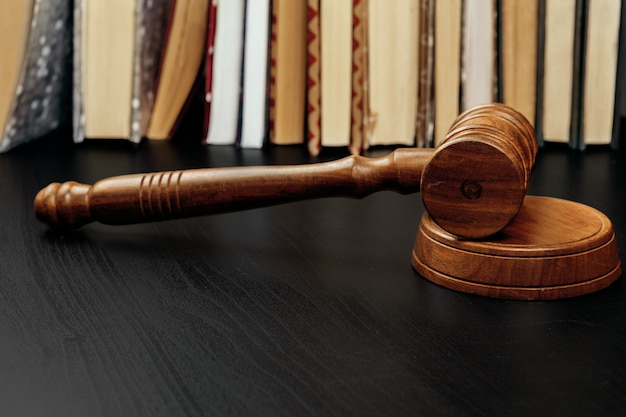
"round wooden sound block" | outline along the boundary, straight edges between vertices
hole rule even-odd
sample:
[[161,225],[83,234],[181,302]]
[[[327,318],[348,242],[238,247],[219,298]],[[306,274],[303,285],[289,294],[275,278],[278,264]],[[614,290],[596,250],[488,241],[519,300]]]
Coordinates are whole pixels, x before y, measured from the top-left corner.
[[621,267],[614,233],[610,220],[598,210],[576,202],[548,197],[527,196],[517,216],[503,231],[489,238],[481,240],[471,240],[460,238],[447,232],[439,226],[426,214],[422,218],[412,255],[412,265],[417,272],[427,279],[444,287],[463,292],[498,298],[529,300],[546,300],[578,296],[600,290],[608,286],[621,275]]

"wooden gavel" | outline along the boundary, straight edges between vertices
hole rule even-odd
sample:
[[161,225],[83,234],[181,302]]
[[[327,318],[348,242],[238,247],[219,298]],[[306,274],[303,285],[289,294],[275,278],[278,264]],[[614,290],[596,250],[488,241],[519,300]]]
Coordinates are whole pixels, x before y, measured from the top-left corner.
[[341,196],[360,198],[380,190],[393,190],[403,194],[421,192],[424,205],[432,219],[445,230],[460,237],[476,239],[492,235],[507,226],[519,211],[527,191],[530,175],[537,151],[537,143],[533,127],[519,112],[502,104],[489,104],[470,109],[456,119],[442,144],[435,149],[400,148],[381,158],[350,156],[332,162],[287,166],[213,168],[126,175],[103,179],[90,186],[74,182],[52,183],[40,191],[35,198],[34,207],[37,218],[53,228],[64,229],[77,228],[93,221],[115,225],[165,220],[228,212],[322,197]]

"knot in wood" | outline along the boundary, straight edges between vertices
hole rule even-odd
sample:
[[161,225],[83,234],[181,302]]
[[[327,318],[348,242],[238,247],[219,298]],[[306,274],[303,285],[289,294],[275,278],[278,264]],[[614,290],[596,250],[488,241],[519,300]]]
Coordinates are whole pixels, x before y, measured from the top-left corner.
[[473,200],[479,198],[481,194],[482,190],[482,186],[478,182],[469,180],[463,183],[461,189],[463,196],[468,199]]

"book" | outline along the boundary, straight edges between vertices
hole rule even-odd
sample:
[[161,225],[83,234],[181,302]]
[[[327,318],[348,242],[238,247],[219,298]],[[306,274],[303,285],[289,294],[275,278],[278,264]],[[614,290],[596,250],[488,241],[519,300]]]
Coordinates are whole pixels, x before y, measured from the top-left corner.
[[577,89],[574,77],[580,64],[577,62],[575,50],[577,27],[582,15],[577,14],[576,9],[577,0],[543,0],[538,3],[540,19],[538,23],[539,32],[538,43],[540,47],[540,52],[537,71],[538,85],[536,129],[539,140],[543,142],[572,143],[572,108],[576,106],[574,99],[574,93]]
[[[75,5],[74,57],[74,121],[75,127],[74,140],[81,143],[85,138],[124,139],[139,142],[150,114],[159,61],[154,55],[159,54],[164,40],[169,9],[163,10],[169,6],[166,2],[155,4],[139,1],[135,2],[119,0],[76,0]],[[142,51],[140,35],[145,24],[150,24],[150,40]],[[149,56],[154,56],[152,60],[144,60]],[[109,27],[116,27],[114,32]]]
[[209,7],[208,25],[207,29],[205,51],[204,76],[204,92],[203,115],[203,126],[201,143],[206,144],[206,139],[208,135],[208,128],[210,119],[212,104],[212,90],[213,68],[213,61],[215,38],[215,33],[217,9],[217,4],[218,0],[211,0]]
[[[321,26],[320,0],[308,0],[307,83],[307,142],[310,155],[314,156],[318,155],[323,146],[347,146],[351,154],[360,154],[366,146],[367,104],[366,84],[367,78],[367,23],[366,18],[367,0],[351,0],[341,5],[332,5],[325,7],[325,14],[331,14],[331,20]],[[340,57],[343,61],[343,82],[334,88],[329,88],[332,83],[324,84],[324,90],[330,90],[330,93],[323,94],[321,85],[329,76],[334,78],[334,83],[340,80],[333,73],[337,65],[332,63],[334,59],[324,59],[321,54],[322,44],[319,33],[326,33],[325,54],[337,54],[337,45],[333,45],[335,37],[332,33],[336,28],[322,31],[322,27],[331,25],[331,21],[336,26],[343,23],[343,39],[350,44],[344,44]],[[338,111],[331,115],[334,120],[340,119],[343,140],[328,143],[328,133],[339,130],[331,127],[327,115],[336,103],[327,104],[322,111],[322,96],[326,97],[323,102],[327,103],[341,90],[341,117]],[[337,13],[333,7],[344,7],[342,18],[338,19]],[[323,129],[326,133],[322,136],[322,112],[326,122]],[[322,80],[321,67],[326,67],[326,77]],[[320,64],[323,59],[326,65]],[[346,33],[347,27],[350,33]],[[347,120],[348,126],[344,126]]]
[[466,110],[477,105],[493,102],[496,98],[497,86],[497,78],[496,69],[497,65],[496,46],[496,9],[494,0],[464,0],[463,9],[461,80],[461,111]]
[[588,1],[586,17],[586,39],[584,45],[584,64],[582,86],[581,121],[579,146],[583,148],[587,145],[605,145],[611,143],[613,129],[619,34],[620,26],[621,0]]
[[72,11],[67,0],[13,0],[0,2],[0,15],[7,17],[0,27],[0,107],[0,152],[5,152],[17,146],[34,140],[69,123],[71,115],[71,77]]
[[242,114],[240,146],[244,148],[262,148],[268,133],[268,119],[267,115],[268,97],[267,93],[269,62],[270,8],[271,4],[270,0],[255,0],[246,2],[243,69],[243,91]]
[[501,0],[501,36],[500,47],[502,68],[501,69],[501,82],[503,102],[519,111],[534,125],[535,121],[536,105],[537,44],[538,16],[538,0],[526,0],[522,2],[515,0]]
[[[75,106],[80,110],[74,111],[79,115],[75,120],[76,126],[75,141],[81,142],[86,138],[123,138],[137,142],[141,139],[139,129],[131,130],[131,112],[133,99],[137,108],[146,103],[140,103],[138,97],[133,97],[133,81],[136,35],[136,2],[121,0],[77,0],[76,38],[75,63],[77,67],[75,81]],[[141,121],[135,120],[135,127],[142,125]],[[111,31],[109,27],[115,27],[116,31]],[[144,114],[141,110],[135,114]]]
[[584,63],[584,54],[586,37],[585,33],[586,29],[587,0],[576,0],[575,5],[573,60],[574,61],[572,78],[573,82],[572,91],[569,142],[570,146],[574,148],[583,148],[581,138],[582,97],[583,93]]
[[349,146],[350,142],[351,126],[352,70],[352,25],[353,19],[352,0],[320,0],[321,48],[321,146]]
[[272,17],[270,83],[270,142],[277,145],[304,144],[305,128],[307,65],[307,0],[272,0]]
[[369,122],[368,87],[368,74],[367,69],[368,59],[367,55],[368,51],[367,42],[367,20],[368,0],[353,0],[352,48],[352,64],[353,68],[352,81],[351,134],[351,138],[349,148],[350,152],[357,155],[367,148],[368,144]]
[[212,58],[212,66],[211,93],[212,107],[208,127],[207,144],[232,145],[236,143],[237,139],[241,99],[241,74],[243,62],[243,41],[245,4],[244,0],[230,0],[217,2],[217,7],[215,35]]
[[77,0],[75,4],[74,57],[74,140],[81,143],[85,138],[108,139],[125,139],[137,143],[144,137],[155,139],[167,138],[171,136],[190,96],[191,87],[197,79],[204,52],[208,7],[208,0],[165,0],[156,2],[151,0]]
[[307,3],[307,135],[306,139],[308,152],[312,156],[317,156],[321,149],[321,89],[320,85],[321,81],[320,46],[320,0],[308,0]]
[[[142,131],[148,139],[170,139],[175,132],[178,122],[185,112],[185,107],[191,98],[192,92],[198,85],[199,75],[205,54],[205,42],[208,22],[209,0],[174,0],[170,10],[164,44],[161,52],[155,54],[160,60],[153,104],[147,129]],[[139,56],[142,62],[135,67],[140,68],[155,57],[148,51],[146,56]],[[142,36],[143,40],[139,46],[145,48],[150,37],[144,34],[150,30],[147,22]]]
[[618,149],[622,146],[626,145],[626,136],[624,128],[626,125],[626,41],[626,7],[621,7],[621,16],[618,59],[617,78],[615,105],[615,114],[614,121],[613,136],[611,145],[613,149]]
[[0,26],[0,51],[2,54],[2,64],[0,67],[0,91],[7,92],[11,94],[4,94],[0,95],[0,126],[4,129],[9,119],[14,97],[21,78],[23,65],[27,52],[29,36],[33,14],[34,0],[23,0],[25,1],[7,2],[0,3],[0,12],[4,16],[12,16],[6,23]]
[[416,147],[434,147],[434,72],[434,48],[435,0],[420,0],[419,20],[419,29],[418,60],[419,64],[418,73],[418,80],[416,124]]
[[368,145],[398,145],[413,146],[415,142],[418,82],[419,0],[401,0],[390,2],[383,0],[369,0],[368,5],[368,102],[370,110],[370,131]]
[[541,126],[542,122],[543,102],[543,94],[544,90],[543,81],[545,45],[544,46],[545,34],[545,13],[546,11],[545,0],[538,0],[537,5],[537,25],[536,38],[537,42],[536,49],[537,53],[536,58],[536,72],[535,76],[536,80],[535,93],[536,91],[535,114],[534,126],[536,134],[538,146],[542,147],[544,143],[543,139],[540,133],[542,128]]
[[[135,38],[135,58],[133,62],[133,95],[136,105],[131,105],[131,119],[134,123],[131,127],[131,136],[133,141],[137,142],[148,128],[156,97],[156,92],[159,75],[159,63],[161,54],[167,35],[168,23],[172,14],[172,7],[174,0],[160,0],[162,1],[139,4],[136,10],[137,34]],[[141,36],[142,32],[149,32],[152,36]]]
[[459,114],[460,110],[460,100],[459,96],[461,75],[461,40],[462,0],[437,0],[435,4],[434,75],[434,146],[439,145],[445,138],[452,124]]

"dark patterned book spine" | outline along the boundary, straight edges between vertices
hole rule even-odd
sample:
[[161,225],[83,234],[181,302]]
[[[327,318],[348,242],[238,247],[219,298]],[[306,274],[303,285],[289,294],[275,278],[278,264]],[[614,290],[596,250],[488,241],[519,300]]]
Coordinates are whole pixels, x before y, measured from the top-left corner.
[[269,139],[270,143],[275,143],[275,129],[276,125],[275,121],[276,117],[276,89],[277,49],[277,32],[278,8],[277,1],[272,1],[271,22],[270,47],[270,59],[269,94],[269,118],[270,134]]
[[147,129],[155,99],[159,76],[160,63],[166,40],[176,0],[163,0],[156,2],[149,0],[142,0],[137,3],[136,15],[137,29],[135,44],[135,53],[133,93],[133,99],[131,111],[131,141],[139,142]]
[[36,0],[33,7],[32,20],[25,59],[8,120],[0,144],[0,153],[16,146],[33,140],[70,122],[71,112],[71,87],[72,11],[68,0]]

